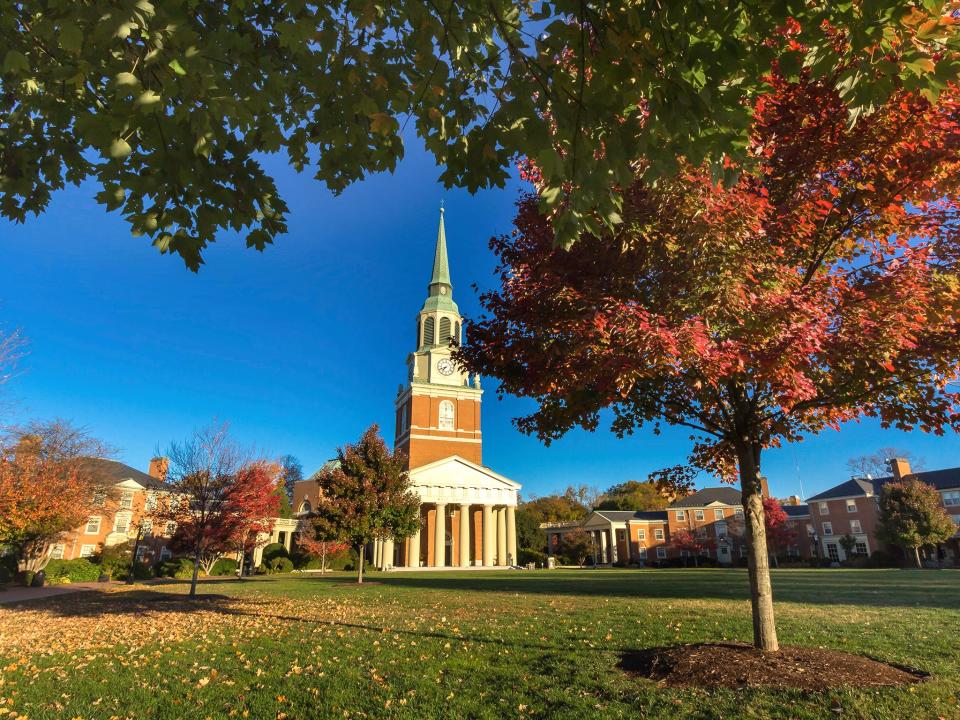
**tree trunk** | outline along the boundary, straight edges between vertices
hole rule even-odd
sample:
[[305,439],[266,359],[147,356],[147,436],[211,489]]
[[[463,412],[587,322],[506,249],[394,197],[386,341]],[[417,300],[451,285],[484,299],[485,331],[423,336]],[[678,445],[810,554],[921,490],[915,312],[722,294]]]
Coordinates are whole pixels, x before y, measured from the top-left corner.
[[361,585],[363,581],[364,557],[364,546],[360,545],[358,548],[358,572],[357,583]]
[[198,579],[198,575],[200,566],[200,557],[201,553],[199,547],[196,548],[194,558],[194,564],[189,595],[191,597],[195,597]]
[[914,546],[914,552],[916,568],[922,569],[922,563],[919,550],[919,546]]
[[321,545],[321,576],[325,575],[326,569],[326,564],[327,546],[326,542]]
[[779,649],[776,631],[769,563],[769,555],[766,538],[762,492],[759,468],[760,446],[755,444],[737,442],[737,451],[742,493],[742,504],[744,509],[748,555],[748,574],[750,587],[755,647],[766,652],[773,652]]
[[694,559],[694,564],[695,568],[697,568],[699,567],[698,562],[698,557],[695,555],[693,559]]

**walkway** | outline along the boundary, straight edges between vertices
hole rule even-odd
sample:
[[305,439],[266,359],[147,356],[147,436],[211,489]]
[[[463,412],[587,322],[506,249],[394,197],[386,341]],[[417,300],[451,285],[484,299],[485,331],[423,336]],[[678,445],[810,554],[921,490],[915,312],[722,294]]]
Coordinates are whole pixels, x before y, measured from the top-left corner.
[[65,594],[94,590],[102,590],[109,587],[110,583],[88,582],[90,583],[78,583],[54,585],[39,587],[22,587],[16,586],[8,587],[6,591],[0,591],[0,605],[38,600]]

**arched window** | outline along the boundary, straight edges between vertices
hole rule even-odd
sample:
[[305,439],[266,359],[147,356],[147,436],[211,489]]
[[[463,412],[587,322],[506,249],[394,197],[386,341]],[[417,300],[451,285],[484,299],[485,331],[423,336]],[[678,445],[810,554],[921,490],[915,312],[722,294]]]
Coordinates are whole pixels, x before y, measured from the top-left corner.
[[450,319],[446,317],[441,317],[439,325],[439,344],[443,346],[449,345],[451,336],[451,323]]
[[299,512],[302,513],[309,513],[313,510],[311,504],[308,500],[304,500],[301,504]]
[[424,322],[424,334],[423,345],[433,346],[435,342],[435,321],[433,317],[428,317]]
[[459,345],[461,341],[461,325],[458,321],[455,325],[453,340],[455,345]]
[[455,411],[453,403],[449,400],[445,400],[440,403],[439,410],[439,428],[446,430],[453,430],[454,428]]

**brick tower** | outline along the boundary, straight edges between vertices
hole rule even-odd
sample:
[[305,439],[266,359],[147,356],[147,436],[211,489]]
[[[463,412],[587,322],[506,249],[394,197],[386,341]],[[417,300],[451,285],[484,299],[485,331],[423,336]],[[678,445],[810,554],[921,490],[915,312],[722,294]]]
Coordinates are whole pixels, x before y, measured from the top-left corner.
[[462,341],[462,319],[453,298],[448,262],[443,213],[441,208],[439,228],[431,277],[427,297],[416,318],[416,347],[407,359],[409,381],[398,390],[396,401],[396,423],[395,448],[407,454],[409,470],[454,455],[481,465],[480,407],[482,393],[478,376],[471,377],[457,366],[451,358],[454,347]]

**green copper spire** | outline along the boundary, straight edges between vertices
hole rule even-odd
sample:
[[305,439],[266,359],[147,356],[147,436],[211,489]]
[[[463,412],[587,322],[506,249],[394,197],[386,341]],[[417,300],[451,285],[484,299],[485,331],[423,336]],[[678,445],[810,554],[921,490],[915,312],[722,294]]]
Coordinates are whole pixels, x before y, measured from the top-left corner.
[[428,288],[428,296],[420,312],[443,311],[459,314],[457,306],[452,299],[452,286],[449,269],[444,222],[444,210],[441,204],[440,213],[440,219],[431,278]]
[[448,262],[445,232],[444,221],[444,210],[441,204],[439,227],[435,251],[433,270],[430,285],[443,284],[451,286]]

